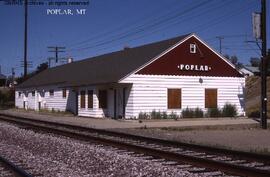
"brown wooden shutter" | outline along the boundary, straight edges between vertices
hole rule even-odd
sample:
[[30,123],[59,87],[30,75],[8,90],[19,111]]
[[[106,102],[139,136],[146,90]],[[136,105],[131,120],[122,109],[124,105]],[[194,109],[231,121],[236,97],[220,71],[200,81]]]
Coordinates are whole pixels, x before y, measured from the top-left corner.
[[88,90],[88,108],[93,108],[93,90]]
[[49,90],[49,94],[50,96],[54,96],[54,90]]
[[66,98],[67,92],[66,88],[65,90],[64,88],[62,91],[62,97],[65,98]]
[[217,108],[217,89],[205,89],[205,108]]
[[168,92],[167,98],[168,96],[168,109],[177,109],[181,108],[181,89],[168,89],[168,90],[167,94]]
[[81,91],[80,94],[80,106],[81,108],[85,108],[85,91]]
[[99,101],[99,108],[101,108],[106,109],[107,107],[107,91],[105,90],[99,90],[99,97],[98,95]]

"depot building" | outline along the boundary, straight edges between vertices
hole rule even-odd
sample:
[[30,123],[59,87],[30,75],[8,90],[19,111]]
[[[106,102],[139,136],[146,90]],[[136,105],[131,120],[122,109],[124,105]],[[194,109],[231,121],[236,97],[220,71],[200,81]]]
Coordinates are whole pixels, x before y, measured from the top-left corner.
[[16,107],[20,108],[38,110],[45,109],[59,111],[70,111],[79,116],[94,117],[131,118],[137,118],[140,112],[149,113],[154,110],[169,113],[173,112],[180,115],[182,110],[186,108],[200,108],[205,111],[209,108],[221,108],[227,103],[234,104],[238,110],[238,114],[244,114],[244,101],[243,92],[245,85],[245,80],[242,74],[228,61],[222,56],[207,45],[204,41],[194,34],[189,34],[178,37],[137,47],[129,48],[124,48],[123,50],[63,65],[48,69],[32,77],[16,87]]

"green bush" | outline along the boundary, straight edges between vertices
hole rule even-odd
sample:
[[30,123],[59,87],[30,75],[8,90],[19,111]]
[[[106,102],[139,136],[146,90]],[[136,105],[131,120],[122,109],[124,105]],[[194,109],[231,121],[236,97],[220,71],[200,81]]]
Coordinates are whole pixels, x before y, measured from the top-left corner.
[[189,108],[186,108],[182,110],[182,117],[185,118],[193,118],[194,116],[195,115],[193,110]]
[[222,111],[220,109],[216,108],[208,108],[207,113],[207,117],[221,117],[222,115]]
[[197,107],[196,109],[192,109],[188,108],[182,110],[182,117],[185,118],[202,118],[204,117],[204,113],[203,110]]
[[164,119],[168,119],[168,116],[166,111],[163,111],[162,114],[162,118]]
[[177,120],[179,117],[177,114],[172,111],[168,117],[171,119]]
[[162,119],[163,117],[162,113],[159,111],[157,111],[155,117],[152,118],[155,119]]
[[1,89],[0,92],[0,107],[4,107],[8,108],[16,106],[15,105],[15,93],[14,89]]
[[203,118],[204,117],[204,113],[203,110],[197,107],[194,112],[194,117],[199,118]]
[[147,114],[148,113],[140,112],[138,116],[138,119],[142,120],[146,119],[149,119],[151,117]]
[[150,114],[150,118],[153,119],[155,118],[157,113],[156,110],[152,110],[152,112]]
[[227,103],[223,106],[222,111],[222,116],[225,117],[236,117],[237,115],[237,111],[236,106],[228,103]]

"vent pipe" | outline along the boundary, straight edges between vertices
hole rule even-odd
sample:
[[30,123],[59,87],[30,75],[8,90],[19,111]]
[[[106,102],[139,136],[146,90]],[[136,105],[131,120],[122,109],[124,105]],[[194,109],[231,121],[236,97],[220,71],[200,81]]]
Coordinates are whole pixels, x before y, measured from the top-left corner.
[[73,62],[73,58],[69,57],[71,58],[68,58],[68,63],[72,63]]

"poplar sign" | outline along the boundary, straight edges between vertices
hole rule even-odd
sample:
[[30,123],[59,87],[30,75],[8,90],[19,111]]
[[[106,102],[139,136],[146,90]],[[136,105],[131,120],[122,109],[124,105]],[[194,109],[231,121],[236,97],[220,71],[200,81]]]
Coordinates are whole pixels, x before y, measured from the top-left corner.
[[211,70],[211,67],[207,65],[193,65],[185,64],[181,64],[176,67],[182,71],[206,71],[206,72]]

